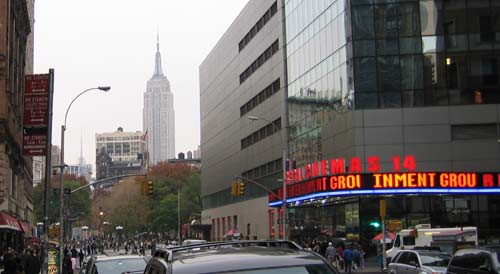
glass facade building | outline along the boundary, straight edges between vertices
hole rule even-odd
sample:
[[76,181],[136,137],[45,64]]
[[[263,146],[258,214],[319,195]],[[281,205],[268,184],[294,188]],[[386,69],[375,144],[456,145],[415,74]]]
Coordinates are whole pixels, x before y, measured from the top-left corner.
[[[285,7],[288,83],[288,128],[290,157],[300,166],[333,156],[342,157],[347,155],[326,154],[325,129],[336,126],[335,121],[340,114],[362,111],[421,108],[423,113],[428,110],[474,105],[484,107],[500,103],[499,63],[500,59],[500,1],[488,0],[286,0]],[[462,195],[455,196],[402,196],[389,199],[388,210],[392,218],[401,221],[403,228],[423,223],[442,226],[478,225],[482,241],[500,234],[500,226],[494,222],[499,217],[499,199],[496,195],[486,196]],[[378,197],[350,197],[328,200],[321,203],[305,203],[290,212],[291,235],[323,235],[327,237],[349,235],[366,242],[377,232],[367,224],[377,218]],[[494,130],[493,135],[498,140],[498,118],[488,124]],[[486,148],[477,159],[484,159],[497,154]],[[447,142],[452,146],[459,145],[452,135]],[[399,145],[405,150],[408,141],[400,141]],[[450,118],[449,127],[463,127],[453,125]],[[498,149],[492,141],[489,147]],[[481,124],[480,119],[472,124]],[[403,121],[400,128],[406,129]]]

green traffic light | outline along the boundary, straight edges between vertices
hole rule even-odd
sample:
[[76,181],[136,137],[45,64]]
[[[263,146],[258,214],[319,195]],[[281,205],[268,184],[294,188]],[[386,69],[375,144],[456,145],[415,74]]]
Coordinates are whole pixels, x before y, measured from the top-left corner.
[[378,222],[372,222],[368,225],[375,227],[373,228],[379,228],[380,227],[380,223]]

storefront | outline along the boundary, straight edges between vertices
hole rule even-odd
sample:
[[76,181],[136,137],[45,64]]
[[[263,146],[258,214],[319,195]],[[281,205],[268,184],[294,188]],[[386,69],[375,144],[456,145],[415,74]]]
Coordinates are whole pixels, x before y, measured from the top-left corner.
[[0,212],[0,249],[3,250],[10,248],[17,250],[22,250],[24,243],[22,229],[17,219],[3,212]]
[[[429,224],[433,227],[448,227],[477,226],[481,243],[500,243],[500,225],[497,221],[500,215],[500,173],[415,172],[412,169],[412,157],[406,157],[401,168],[395,165],[393,173],[378,173],[375,160],[370,158],[367,162],[375,163],[364,170],[355,166],[358,159],[350,160],[350,171],[370,171],[374,173],[344,173],[343,163],[337,165],[339,159],[318,162],[287,172],[287,183],[288,233],[291,239],[310,238],[329,240],[336,238],[344,238],[348,241],[358,241],[365,244],[370,244],[375,236],[380,233],[379,200],[384,197],[387,202],[387,212],[386,223],[388,230],[395,231],[421,224]],[[272,229],[277,222],[278,233],[282,234],[282,227],[274,216],[281,215],[282,201],[277,197],[269,195],[269,206],[281,209],[270,210],[270,236],[277,232]],[[282,189],[277,189],[278,197],[283,197]]]

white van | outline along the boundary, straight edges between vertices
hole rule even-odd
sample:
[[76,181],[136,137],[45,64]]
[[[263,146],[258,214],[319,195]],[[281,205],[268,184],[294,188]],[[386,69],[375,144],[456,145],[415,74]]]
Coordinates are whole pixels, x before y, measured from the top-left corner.
[[463,247],[472,245],[477,246],[478,242],[477,227],[463,227],[441,228],[431,228],[430,224],[423,224],[421,225],[417,225],[415,228],[402,230],[396,234],[392,248],[386,251],[388,261],[395,256],[397,252],[403,249],[413,249],[416,247],[440,247],[442,250],[452,254],[455,250],[460,248],[460,244],[465,245]]

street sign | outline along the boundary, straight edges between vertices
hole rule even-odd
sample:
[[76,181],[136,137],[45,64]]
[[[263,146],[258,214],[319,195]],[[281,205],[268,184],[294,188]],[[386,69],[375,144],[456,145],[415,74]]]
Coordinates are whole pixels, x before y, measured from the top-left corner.
[[23,155],[36,156],[47,156],[47,128],[45,127],[40,128],[40,127],[36,128],[32,127],[25,127],[23,130]]
[[[64,195],[68,195],[71,194],[71,189],[69,188],[65,188],[63,189]],[[55,188],[53,189],[54,193],[54,194],[58,194],[60,193],[60,189],[59,188]]]
[[34,75],[26,75],[25,82],[24,107],[23,126],[48,126],[49,100],[49,81],[50,79],[49,74],[38,74]]
[[25,80],[25,88],[23,100],[23,147],[22,151],[24,156],[47,156],[47,149],[49,141],[49,109],[51,106],[51,81],[52,73],[46,74],[26,75]]

